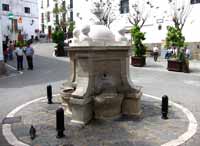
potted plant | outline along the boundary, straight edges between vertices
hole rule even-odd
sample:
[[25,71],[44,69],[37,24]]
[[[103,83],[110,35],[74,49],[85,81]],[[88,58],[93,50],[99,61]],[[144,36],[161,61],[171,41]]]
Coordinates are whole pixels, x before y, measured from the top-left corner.
[[57,29],[52,33],[52,38],[54,43],[56,43],[55,50],[55,55],[58,56],[65,56],[64,45],[64,32],[62,31],[63,30]]
[[167,29],[168,31],[166,39],[166,47],[169,48],[174,48],[175,51],[176,49],[176,53],[174,53],[172,57],[168,59],[168,63],[167,68],[169,71],[186,72],[189,72],[189,64],[188,60],[185,56],[184,49],[180,49],[183,48],[185,45],[185,38],[182,34],[181,30],[177,28],[172,26],[168,26]]
[[146,52],[146,48],[144,44],[143,45],[142,41],[145,40],[145,33],[144,33],[140,31],[140,27],[137,25],[133,25],[133,29],[132,27],[131,31],[132,42],[133,46],[134,56],[131,57],[131,64],[134,66],[141,67],[145,65],[146,63],[146,57],[144,56]]

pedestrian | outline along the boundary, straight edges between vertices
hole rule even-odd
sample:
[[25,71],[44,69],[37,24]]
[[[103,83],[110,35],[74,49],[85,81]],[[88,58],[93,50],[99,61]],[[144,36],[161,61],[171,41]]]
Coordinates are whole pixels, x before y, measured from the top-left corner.
[[191,53],[190,49],[185,47],[185,55],[187,59],[190,59],[191,55]]
[[30,43],[28,43],[26,48],[25,49],[25,53],[28,65],[28,70],[33,70],[33,60],[34,50],[30,45]]
[[10,61],[11,59],[12,61],[13,57],[14,44],[11,40],[9,43],[8,52],[8,57]]
[[15,51],[17,58],[17,70],[20,71],[18,70],[23,70],[23,48],[22,44],[19,44],[19,47],[18,45]]
[[157,60],[159,53],[159,47],[158,49],[157,44],[153,49],[153,53],[154,61],[158,61]]
[[8,57],[8,47],[6,41],[3,41],[3,51],[4,61],[6,64]]

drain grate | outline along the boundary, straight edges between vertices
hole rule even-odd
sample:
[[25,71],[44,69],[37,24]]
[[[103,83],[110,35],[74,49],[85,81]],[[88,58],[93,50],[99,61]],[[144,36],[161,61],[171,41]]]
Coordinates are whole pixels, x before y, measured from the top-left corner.
[[22,118],[21,116],[16,116],[18,117],[7,117],[2,120],[2,124],[10,124],[17,123],[21,122]]

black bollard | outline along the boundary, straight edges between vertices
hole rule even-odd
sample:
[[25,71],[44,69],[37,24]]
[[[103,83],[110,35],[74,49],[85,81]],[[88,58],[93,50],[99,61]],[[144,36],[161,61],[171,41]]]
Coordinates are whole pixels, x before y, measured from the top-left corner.
[[47,87],[47,94],[48,104],[52,104],[52,87],[53,86],[49,85]]
[[162,109],[161,113],[162,111],[162,119],[168,119],[168,115],[167,117],[168,113],[168,97],[169,96],[166,95],[162,96],[162,106],[161,111]]
[[64,110],[61,108],[60,108],[56,110],[56,126],[57,134],[57,138],[61,138],[64,137],[63,131],[65,130],[64,123]]

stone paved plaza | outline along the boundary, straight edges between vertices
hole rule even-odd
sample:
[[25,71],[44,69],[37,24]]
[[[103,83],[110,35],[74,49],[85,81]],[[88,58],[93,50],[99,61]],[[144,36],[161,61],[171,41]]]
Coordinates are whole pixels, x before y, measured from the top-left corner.
[[[169,120],[162,120],[160,112],[161,112],[160,101],[143,96],[142,99],[142,110],[143,112],[141,118],[123,116],[112,120],[95,120],[91,121],[88,125],[84,126],[76,126],[70,123],[70,118],[65,115],[65,137],[61,139],[56,139],[56,109],[61,106],[60,103],[59,96],[53,98],[55,104],[47,104],[46,99],[41,100],[24,108],[15,115],[16,117],[21,116],[21,122],[12,124],[12,130],[16,137],[20,140],[28,144],[35,146],[58,146],[62,145],[69,146],[158,146],[165,143],[169,142],[171,140],[176,139],[187,130],[188,121],[186,117],[181,110],[173,106],[170,106],[169,111]],[[38,134],[34,140],[30,140],[29,131],[30,125],[34,125]]]

